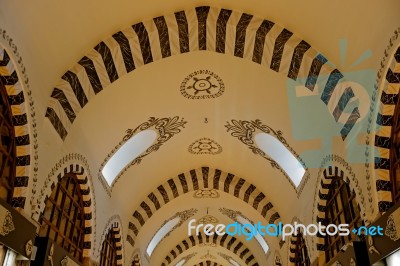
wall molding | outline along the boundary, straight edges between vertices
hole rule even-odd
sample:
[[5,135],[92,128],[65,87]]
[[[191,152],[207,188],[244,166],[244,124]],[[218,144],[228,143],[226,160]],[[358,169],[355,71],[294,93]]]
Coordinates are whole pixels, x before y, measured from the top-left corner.
[[[378,99],[377,95],[380,95],[380,99],[377,103],[377,113],[375,122],[374,143],[375,150],[372,153],[374,156],[374,170],[375,184],[378,200],[378,208],[380,213],[385,212],[393,206],[392,192],[391,191],[393,185],[390,176],[390,169],[391,165],[390,158],[390,151],[392,143],[391,135],[394,122],[394,114],[399,95],[400,73],[400,44],[397,40],[400,31],[400,27],[395,31],[395,35],[391,38],[388,46],[385,51],[385,55],[381,62],[381,68],[377,76],[377,83],[375,89],[374,100]],[[370,153],[368,147],[365,154],[368,159]],[[389,53],[393,47],[395,49],[393,53]],[[370,144],[369,137],[367,137],[367,144]],[[368,168],[367,175],[369,177],[370,173]],[[383,70],[385,73],[383,77]],[[385,65],[386,59],[388,60]],[[372,118],[370,122],[372,123]]]
[[[18,147],[17,152],[16,180],[14,186],[15,187],[11,204],[15,208],[25,209],[26,198],[29,194],[28,190],[29,184],[29,180],[32,180],[31,192],[31,196],[35,193],[36,187],[38,168],[38,147],[36,115],[35,110],[34,103],[27,73],[23,60],[13,39],[8,34],[6,30],[0,28],[0,37],[4,42],[0,47],[0,61],[4,72],[9,73],[9,77],[5,76],[5,85],[9,98],[9,103],[13,106],[12,110],[13,114],[15,134],[17,138],[16,145]],[[30,202],[32,205],[32,196]]]

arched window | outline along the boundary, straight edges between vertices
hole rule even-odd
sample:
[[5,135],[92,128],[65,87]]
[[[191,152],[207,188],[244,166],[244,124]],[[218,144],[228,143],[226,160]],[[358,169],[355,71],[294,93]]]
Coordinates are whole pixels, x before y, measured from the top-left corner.
[[116,266],[118,261],[117,252],[116,238],[115,235],[117,232],[114,228],[113,226],[108,232],[102,244],[101,255],[100,262],[100,266]]
[[[352,192],[348,184],[343,181],[342,178],[334,177],[333,178],[329,191],[327,199],[326,209],[325,211],[326,225],[331,224],[349,224],[349,228],[350,232],[354,228],[358,228],[363,225],[360,215],[360,210],[356,201],[356,196],[354,192]],[[327,262],[333,258],[341,249],[344,245],[354,239],[354,235],[350,234],[347,236],[341,236],[338,234],[331,235],[326,234],[325,239],[325,256]]]
[[10,203],[12,198],[14,180],[16,171],[15,168],[16,149],[15,148],[15,135],[13,126],[11,109],[8,100],[8,96],[5,87],[1,83],[0,79],[0,110],[1,108],[0,117],[0,198]]
[[392,127],[391,136],[392,143],[390,151],[390,175],[392,186],[392,193],[393,203],[397,202],[400,198],[400,120],[400,97],[399,97],[395,110],[393,118],[393,123]]
[[53,240],[71,254],[74,258],[83,263],[84,231],[84,206],[80,188],[76,175],[72,173],[69,173],[63,176],[54,188],[50,197],[46,201],[46,205],[40,220],[41,224],[39,235],[44,237],[48,237]]
[[311,265],[308,253],[307,247],[305,241],[301,232],[298,232],[297,235],[292,238],[295,243],[293,244],[295,245],[294,252],[294,261],[293,261],[295,266],[309,266]]

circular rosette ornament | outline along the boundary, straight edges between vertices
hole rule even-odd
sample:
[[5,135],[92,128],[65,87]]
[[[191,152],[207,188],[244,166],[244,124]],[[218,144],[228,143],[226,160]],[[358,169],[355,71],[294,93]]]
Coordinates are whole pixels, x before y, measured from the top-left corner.
[[199,70],[192,73],[186,77],[183,81],[181,85],[180,91],[183,96],[189,99],[205,99],[216,98],[222,95],[225,89],[224,83],[220,77],[211,71],[207,70]]
[[195,154],[209,154],[213,155],[218,154],[222,152],[222,147],[215,141],[211,139],[207,138],[202,138],[197,140],[190,145],[188,149],[190,153]]

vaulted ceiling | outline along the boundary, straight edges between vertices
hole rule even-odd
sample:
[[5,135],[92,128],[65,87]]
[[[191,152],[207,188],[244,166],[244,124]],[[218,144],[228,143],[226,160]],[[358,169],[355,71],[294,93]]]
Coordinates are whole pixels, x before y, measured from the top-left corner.
[[[316,184],[324,157],[335,153],[350,164],[357,176],[364,176],[365,149],[363,145],[371,95],[383,53],[393,32],[399,25],[398,12],[400,4],[394,0],[385,2],[365,1],[361,4],[354,1],[203,1],[117,1],[20,2],[1,0],[0,26],[12,38],[25,65],[34,101],[39,142],[38,187],[44,186],[45,179],[60,159],[67,154],[80,154],[85,158],[91,174],[94,193],[96,243],[92,247],[98,251],[102,234],[109,218],[118,215],[121,221],[125,262],[129,263],[137,250],[142,257],[152,237],[162,225],[180,212],[189,211],[191,218],[200,219],[208,214],[224,224],[234,221],[223,210],[237,211],[252,221],[291,222],[295,217],[306,223],[313,223]],[[189,256],[191,266],[206,260],[229,266],[231,257],[241,266],[254,260],[261,266],[272,262],[276,253],[287,261],[287,245],[272,237],[265,238],[271,250],[265,255],[258,241],[238,238],[249,250],[241,257],[241,252],[218,242],[210,247],[197,242],[176,256],[174,264]],[[110,188],[101,173],[104,163],[130,136],[147,128],[153,129],[161,136],[155,149],[124,170]],[[260,132],[268,133],[280,140],[305,168],[306,172],[299,186],[295,186],[288,176],[254,141],[254,136]],[[177,245],[188,238],[186,221],[159,243],[149,261],[151,265],[160,265]],[[348,81],[337,90],[333,90],[342,75]],[[353,87],[353,95],[346,90],[349,84]],[[135,213],[145,219],[142,224]],[[362,190],[368,185],[360,181]],[[358,106],[358,116],[352,111]],[[255,258],[246,261],[251,253]]]

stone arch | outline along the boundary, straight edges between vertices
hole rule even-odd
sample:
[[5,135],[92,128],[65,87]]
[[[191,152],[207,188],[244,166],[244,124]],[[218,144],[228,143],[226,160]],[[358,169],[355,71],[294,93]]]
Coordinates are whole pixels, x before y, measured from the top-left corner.
[[259,265],[255,257],[247,246],[243,242],[236,238],[225,233],[222,237],[216,234],[210,236],[203,234],[198,235],[193,235],[183,240],[172,249],[165,257],[163,262],[160,266],[164,266],[168,265],[181,254],[189,249],[199,245],[206,245],[208,244],[222,247],[237,255],[248,265],[258,266]]
[[24,86],[21,80],[19,72],[10,55],[4,47],[0,45],[0,82],[6,89],[8,97],[8,101],[11,107],[15,135],[16,155],[16,172],[14,184],[14,189],[11,204],[14,208],[24,208],[28,192],[28,186],[31,173],[31,154],[32,146],[36,147],[36,142],[32,145],[30,130],[29,115],[29,111],[25,101]]
[[218,169],[214,169],[207,167],[203,167],[199,169],[194,169],[174,177],[157,187],[154,191],[149,194],[145,200],[141,202],[138,208],[133,212],[131,220],[128,227],[127,241],[133,246],[135,245],[135,240],[140,230],[146,222],[155,212],[172,200],[189,192],[194,192],[194,197],[200,197],[204,191],[206,197],[211,197],[218,194],[218,190],[232,195],[248,204],[257,211],[270,223],[275,223],[280,221],[280,216],[264,193],[259,190],[256,186],[233,174],[224,172]]
[[[31,206],[33,203],[33,199],[36,192],[36,188],[38,169],[39,150],[38,139],[37,124],[36,119],[35,104],[30,87],[29,79],[26,68],[24,64],[24,60],[20,54],[17,46],[14,42],[13,38],[9,36],[6,30],[0,28],[0,37],[10,49],[10,53],[12,53],[16,63],[19,67],[21,75],[19,81],[23,83],[24,99],[27,104],[25,104],[29,119],[27,120],[30,131],[29,139],[30,151],[30,167],[29,178],[32,183],[30,202]],[[26,190],[23,186],[22,194],[27,194]],[[1,50],[4,50],[4,47],[0,47]],[[21,201],[17,201],[22,203],[22,198]]]
[[400,85],[400,46],[398,46],[393,55],[389,58],[388,65],[386,72],[381,83],[382,91],[379,103],[380,106],[377,114],[376,123],[377,129],[375,133],[374,146],[375,144],[376,149],[374,161],[375,177],[378,202],[378,208],[380,212],[386,212],[393,204],[392,194],[391,193],[392,185],[390,177],[390,150],[392,141],[391,136],[395,108],[398,101]]
[[45,207],[45,202],[50,195],[57,182],[59,182],[65,174],[73,172],[77,177],[84,203],[84,210],[85,228],[83,257],[91,257],[91,253],[94,241],[95,231],[95,200],[91,174],[86,160],[82,155],[74,153],[65,156],[60,160],[52,170],[46,179],[42,188],[41,192],[36,201],[37,205],[34,213],[32,217],[34,220],[39,221],[40,215],[43,211]]
[[[297,37],[290,31],[268,20],[248,14],[221,8],[206,6],[197,7],[137,23],[126,29],[118,32],[100,43],[62,76],[59,83],[52,93],[50,102],[46,111],[46,115],[61,138],[65,139],[71,126],[79,113],[96,94],[121,77],[141,66],[175,55],[196,51],[210,51],[246,59],[280,73],[313,91],[318,81],[324,88],[321,99],[327,106],[334,91],[343,75],[339,70],[327,64],[328,60],[314,49],[305,41]],[[347,120],[343,122],[341,134],[344,140],[360,116],[356,106]],[[344,110],[347,103],[338,102],[336,110]],[[330,112],[337,122],[342,111],[334,113]],[[347,97],[354,98],[354,93],[350,87]]]
[[123,237],[122,231],[122,227],[121,218],[117,215],[113,215],[108,221],[102,234],[100,238],[99,246],[97,250],[97,255],[93,256],[99,259],[102,246],[102,244],[109,230],[113,230],[114,235],[115,235],[117,254],[116,253],[117,259],[117,265],[123,265],[124,257],[123,246],[121,241]]
[[[365,206],[361,205],[359,199],[363,196],[359,187],[358,184],[355,186],[351,179],[337,166],[329,166],[323,170],[322,176],[320,173],[317,183],[316,197],[314,200],[315,204],[314,209],[315,212],[313,217],[315,217],[317,223],[322,222],[320,223],[325,223],[325,213],[328,194],[330,189],[333,177],[339,177],[348,184],[352,192],[356,194],[356,198],[357,204],[360,210],[361,219],[365,221]],[[324,238],[321,234],[317,234],[317,243],[316,245],[317,251],[324,251]],[[312,240],[314,242],[315,237],[313,237]],[[313,243],[313,248],[315,246]],[[336,157],[340,158],[339,156]]]

